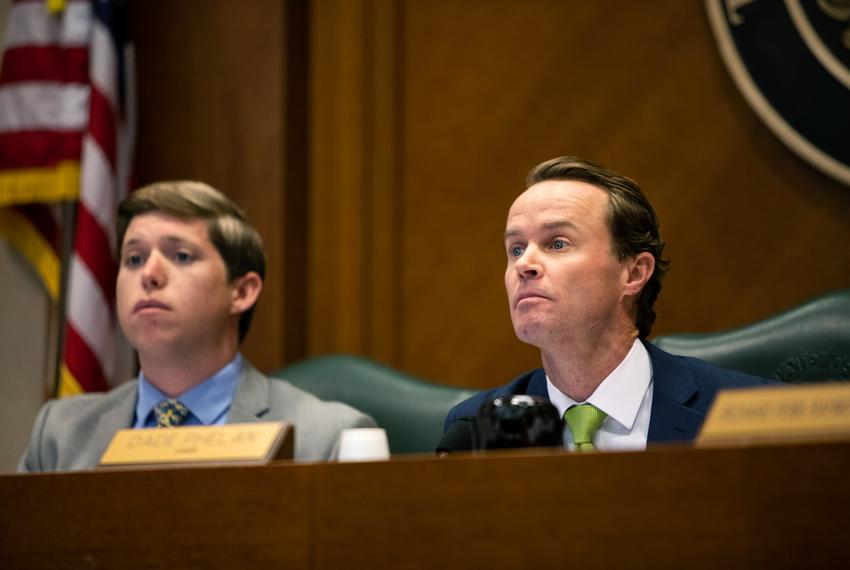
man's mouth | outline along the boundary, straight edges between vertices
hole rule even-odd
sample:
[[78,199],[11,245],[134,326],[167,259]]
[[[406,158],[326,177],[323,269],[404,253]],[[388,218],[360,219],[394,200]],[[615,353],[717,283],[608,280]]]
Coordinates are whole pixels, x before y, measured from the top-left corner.
[[515,307],[519,306],[523,301],[536,299],[549,300],[549,297],[539,292],[535,291],[524,291],[517,296],[514,303]]
[[147,299],[145,300],[139,301],[134,305],[133,310],[133,314],[146,310],[170,310],[170,307],[166,304],[160,301],[152,299]]

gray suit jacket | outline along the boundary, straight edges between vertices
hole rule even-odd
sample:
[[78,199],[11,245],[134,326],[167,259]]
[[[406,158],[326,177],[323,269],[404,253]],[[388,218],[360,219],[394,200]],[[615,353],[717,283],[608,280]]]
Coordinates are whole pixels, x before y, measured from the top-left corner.
[[[18,466],[18,470],[24,472],[40,472],[81,470],[94,468],[117,430],[132,427],[137,396],[137,381],[129,381],[104,394],[89,394],[47,402],[40,410],[33,429],[29,446]],[[376,426],[372,418],[342,403],[322,401],[282,380],[271,380],[260,373],[246,362],[229,414],[228,423],[244,423],[264,421],[290,421],[295,427],[295,459],[304,461],[327,460],[335,457],[340,433],[343,429]]]

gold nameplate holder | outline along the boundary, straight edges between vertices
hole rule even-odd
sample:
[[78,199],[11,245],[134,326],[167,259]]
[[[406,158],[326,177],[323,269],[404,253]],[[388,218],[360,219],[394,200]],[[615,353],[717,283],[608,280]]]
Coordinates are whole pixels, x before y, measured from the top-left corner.
[[154,466],[158,467],[220,464],[261,465],[277,459],[293,459],[294,445],[294,426],[283,422],[263,422],[261,423],[231,424],[219,426],[192,426],[169,428],[125,429],[117,432],[101,458],[98,467],[108,468]]
[[850,383],[829,383],[798,386],[724,390],[718,393],[696,442],[696,446],[743,445],[754,443],[772,443],[850,439]]

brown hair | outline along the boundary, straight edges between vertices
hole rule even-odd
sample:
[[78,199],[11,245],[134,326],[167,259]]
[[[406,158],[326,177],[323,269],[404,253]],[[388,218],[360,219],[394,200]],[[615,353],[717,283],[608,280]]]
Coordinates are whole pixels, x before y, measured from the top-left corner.
[[593,162],[570,156],[565,156],[548,160],[534,167],[526,177],[526,188],[547,180],[573,180],[587,182],[607,192],[609,200],[608,219],[615,254],[621,260],[643,252],[650,252],[655,260],[655,267],[652,275],[638,296],[636,322],[640,339],[646,339],[649,335],[656,316],[653,306],[661,290],[661,281],[669,267],[669,261],[661,258],[665,244],[660,235],[658,218],[646,195],[636,182]]
[[[230,281],[254,270],[263,280],[265,276],[265,254],[259,233],[247,222],[244,212],[231,200],[207,184],[191,181],[168,181],[154,183],[134,191],[119,205],[116,224],[117,250],[120,254],[126,231],[134,216],[151,212],[160,212],[182,220],[200,219],[206,222],[208,237],[222,257]],[[240,315],[239,326],[239,339],[241,343],[249,329],[255,305]]]

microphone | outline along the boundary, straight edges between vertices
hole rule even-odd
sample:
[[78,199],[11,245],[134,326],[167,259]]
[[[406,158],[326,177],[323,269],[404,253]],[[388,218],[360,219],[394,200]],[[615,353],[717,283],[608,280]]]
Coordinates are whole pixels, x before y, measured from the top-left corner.
[[467,416],[461,417],[445,432],[435,451],[439,456],[454,452],[512,448],[562,446],[563,422],[554,405],[546,399],[527,395],[506,395],[483,403],[475,417]]
[[563,421],[554,405],[545,398],[526,395],[509,395],[496,398],[482,404],[476,417],[479,445],[479,449],[496,449],[563,446]]
[[464,416],[457,419],[455,423],[448,429],[439,442],[435,450],[436,455],[443,455],[454,452],[478,450],[478,436],[475,424],[475,418],[470,416]]

